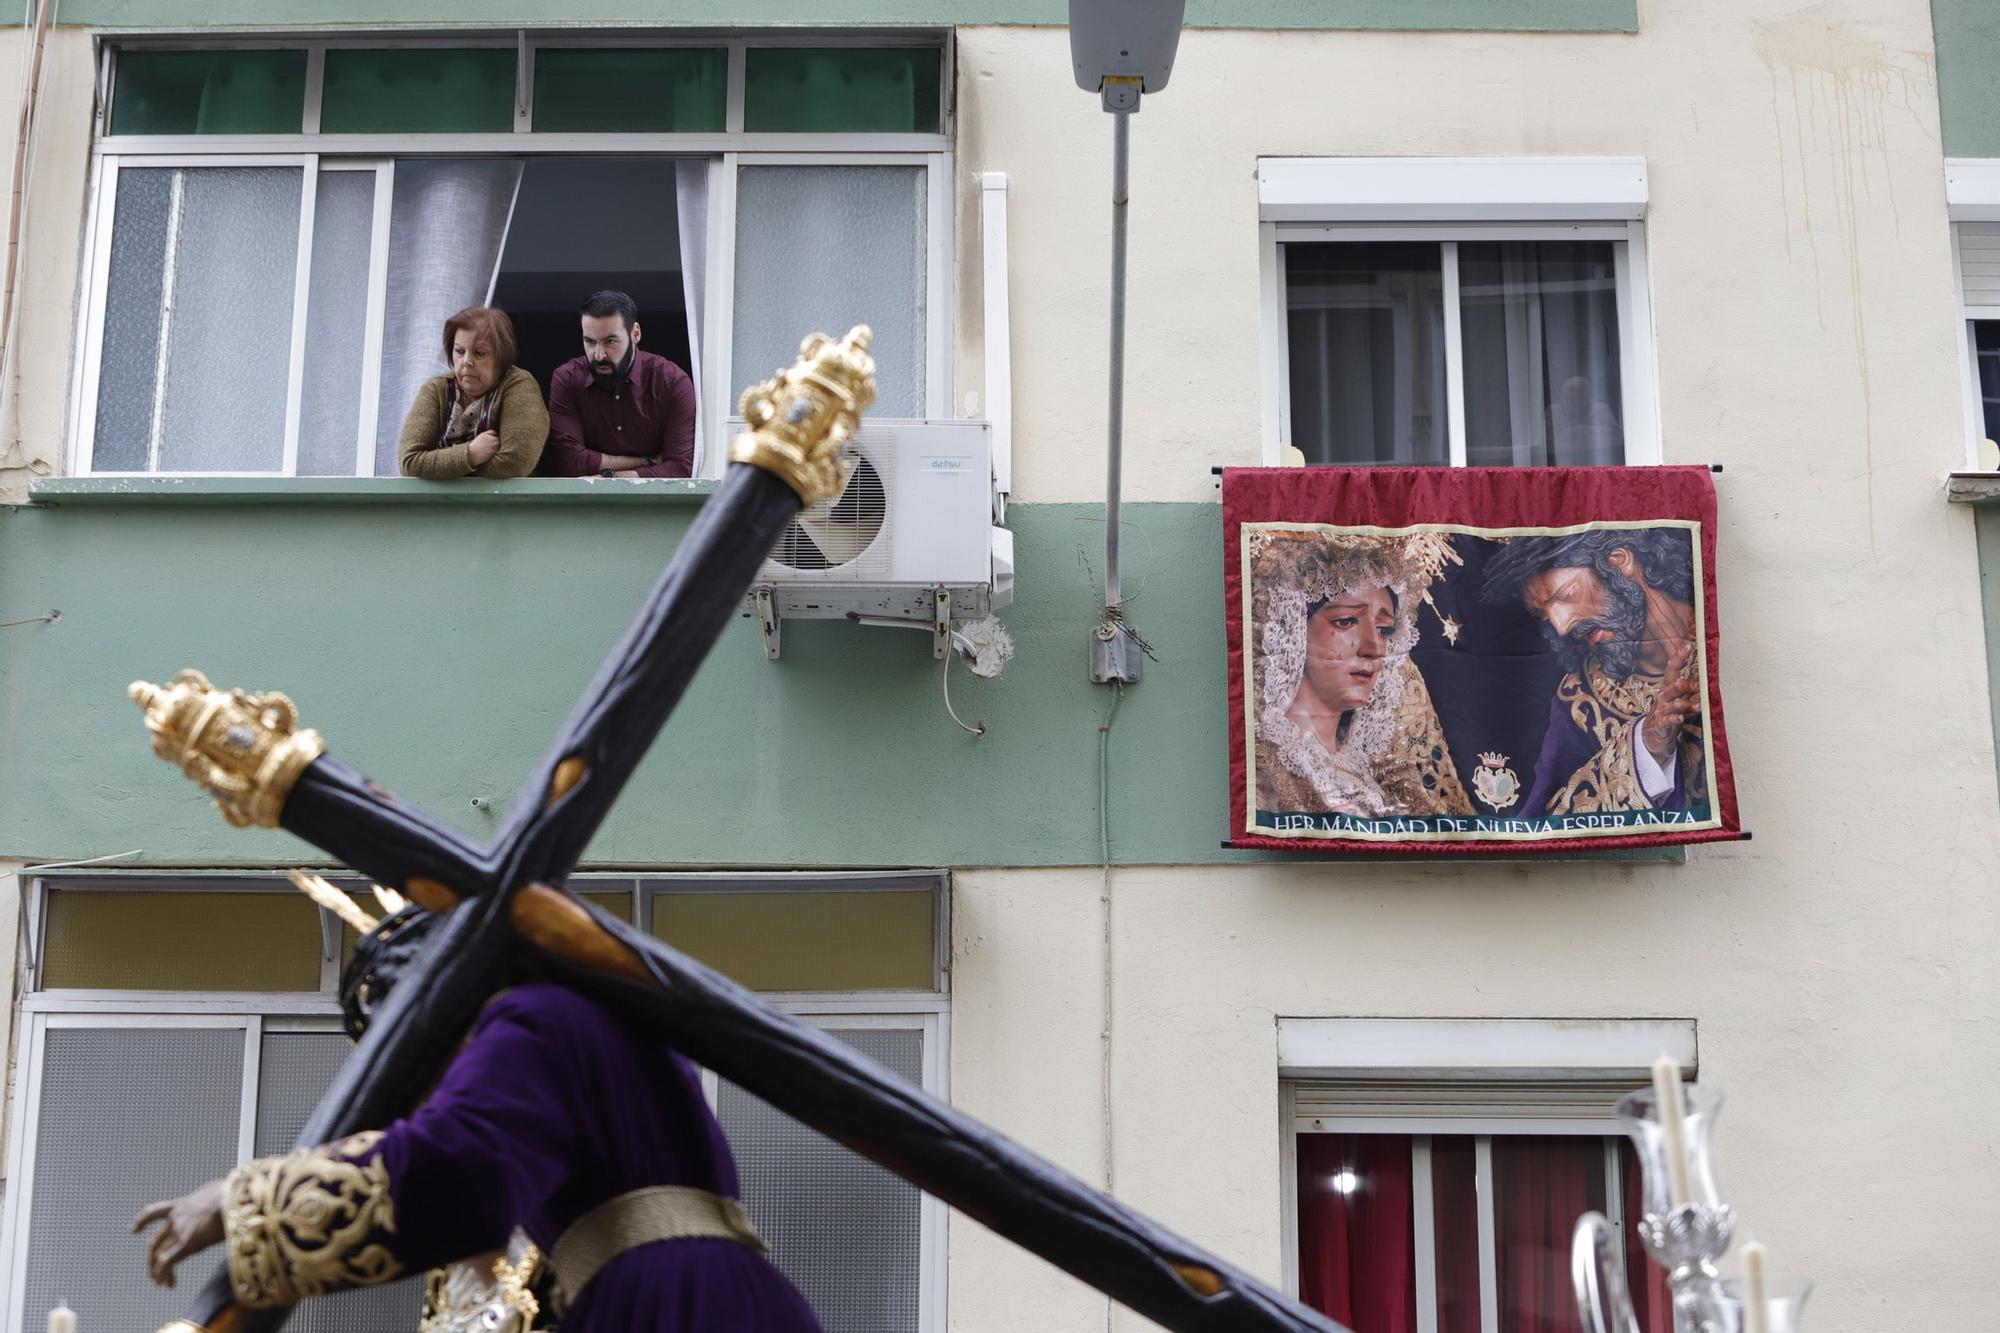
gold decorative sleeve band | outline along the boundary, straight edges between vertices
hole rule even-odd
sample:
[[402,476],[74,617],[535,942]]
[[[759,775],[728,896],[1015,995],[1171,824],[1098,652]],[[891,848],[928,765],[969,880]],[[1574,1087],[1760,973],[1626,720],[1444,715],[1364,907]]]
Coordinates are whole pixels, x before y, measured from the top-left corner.
[[848,465],[841,452],[859,424],[859,417],[876,399],[875,362],[868,353],[873,334],[867,325],[857,325],[838,341],[818,332],[802,341],[799,360],[767,381],[745,389],[739,404],[748,429],[731,444],[731,460],[752,464],[778,475],[797,492],[806,507],[838,497],[846,481]]
[[295,704],[282,693],[249,694],[239,689],[226,691],[213,686],[199,670],[181,670],[166,687],[143,681],[133,681],[127,693],[144,711],[155,754],[176,765],[207,792],[230,825],[277,828],[284,803],[303,771],[325,752],[318,732],[298,728]]
[[224,1207],[225,1244],[230,1281],[238,1300],[250,1307],[283,1306],[333,1290],[384,1283],[400,1275],[402,1265],[381,1238],[395,1231],[393,1202],[386,1164],[368,1156],[383,1136],[373,1130],[334,1143],[248,1163],[226,1177]]

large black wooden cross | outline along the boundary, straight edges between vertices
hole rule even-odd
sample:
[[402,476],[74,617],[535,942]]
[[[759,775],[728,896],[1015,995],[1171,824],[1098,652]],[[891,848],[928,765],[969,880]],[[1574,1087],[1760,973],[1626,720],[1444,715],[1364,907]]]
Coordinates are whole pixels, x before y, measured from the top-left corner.
[[[289,701],[217,691],[192,672],[167,689],[135,684],[159,752],[205,784],[233,823],[277,824],[445,917],[381,1008],[300,1135],[302,1146],[381,1126],[412,1108],[526,947],[564,980],[645,1024],[685,1055],[1168,1328],[1203,1333],[1348,1332],[1159,1226],[647,934],[587,905],[560,887],[748,589],[787,520],[840,488],[840,449],[874,394],[867,330],[855,329],[845,340],[807,339],[799,364],[743,395],[750,431],[737,440],[730,469],[488,845],[479,844],[322,751],[315,733],[294,731]],[[189,1322],[208,1333],[269,1333],[284,1324],[289,1309],[248,1309],[236,1303],[224,1268],[201,1290]]]

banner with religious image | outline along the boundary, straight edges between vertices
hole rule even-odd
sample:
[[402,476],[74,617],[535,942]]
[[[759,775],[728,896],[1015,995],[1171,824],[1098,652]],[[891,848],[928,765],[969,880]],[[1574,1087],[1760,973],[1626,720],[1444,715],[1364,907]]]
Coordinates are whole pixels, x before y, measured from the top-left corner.
[[1714,488],[1707,468],[1325,468],[1226,469],[1223,484],[1231,746],[1230,845],[1298,850],[1499,854],[1645,846],[1742,838],[1717,679]]

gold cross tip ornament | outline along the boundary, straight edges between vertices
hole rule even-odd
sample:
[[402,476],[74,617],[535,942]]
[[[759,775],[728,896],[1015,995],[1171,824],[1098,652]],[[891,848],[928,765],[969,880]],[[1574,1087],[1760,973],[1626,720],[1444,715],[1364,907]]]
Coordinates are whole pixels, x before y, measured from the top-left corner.
[[844,449],[859,424],[859,416],[876,400],[875,362],[869,353],[873,333],[867,325],[857,325],[838,341],[823,333],[813,333],[801,343],[799,359],[769,380],[748,387],[741,396],[740,410],[748,428],[733,441],[730,458],[773,472],[797,492],[806,508],[839,497],[853,462]]
[[217,688],[199,670],[185,669],[164,686],[141,680],[128,686],[128,693],[144,712],[155,755],[177,766],[210,796],[230,826],[277,828],[282,807],[301,774],[325,752],[319,733],[298,727],[296,706],[284,693],[255,693]]

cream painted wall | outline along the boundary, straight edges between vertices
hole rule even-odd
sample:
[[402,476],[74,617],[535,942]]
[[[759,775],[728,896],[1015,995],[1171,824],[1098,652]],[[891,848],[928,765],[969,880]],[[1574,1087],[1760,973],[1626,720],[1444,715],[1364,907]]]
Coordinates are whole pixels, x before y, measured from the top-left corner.
[[[1128,869],[1114,875],[1113,1192],[1267,1280],[1282,1280],[1275,1018],[1282,1015],[1696,1017],[1703,1079],[1728,1093],[1717,1158],[1724,1192],[1785,1269],[1815,1275],[1812,1326],[1968,1333],[1989,1328],[1990,1274],[1971,1238],[2000,1230],[2000,1172],[1992,1153],[1995,910],[1989,892],[1991,855],[1946,852],[1897,876],[1865,861],[1843,871],[1821,839],[1804,832],[1759,839],[1741,852],[1701,852],[1686,868],[1559,865],[1529,867]],[[1094,873],[990,870],[957,876],[953,1100],[1088,1180],[1101,1184],[1101,925]],[[1104,1301],[962,1217],[952,1218],[950,1255],[951,1326],[957,1333],[1084,1332],[1104,1327]],[[1114,1327],[1151,1327],[1121,1310]]]
[[[1173,86],[1135,121],[1129,499],[1212,501],[1210,464],[1261,459],[1255,158],[1263,154],[1644,154],[1651,168],[1650,256],[1663,432],[1670,461],[1722,461],[1724,681],[1751,845],[1694,850],[1686,866],[1330,866],[1123,870],[1114,877],[1112,1131],[1117,1192],[1268,1277],[1279,1277],[1275,1015],[1693,1015],[1701,1024],[1704,1077],[1732,1093],[1722,1146],[1727,1191],[1788,1266],[1817,1273],[1816,1326],[1985,1329],[1985,1272],[1955,1247],[2000,1228],[2000,1174],[1988,1126],[1994,1097],[1996,808],[1971,520],[1939,492],[1963,448],[1929,20],[1925,0],[1681,0],[1647,4],[1638,36],[1189,32]],[[1017,496],[1034,502],[1100,498],[1109,122],[1069,81],[1061,30],[971,29],[960,32],[960,182],[985,169],[1011,176]],[[1095,872],[969,871],[957,877],[953,1090],[959,1102],[1092,1180],[1103,1168],[1101,921]],[[53,37],[29,232],[18,421],[0,433],[0,500],[19,497],[27,457],[58,466],[87,165],[90,37],[63,29]],[[1101,1329],[1103,1302],[957,1217],[951,1222],[952,1326],[967,1333]],[[961,391],[979,388],[977,227],[959,224]],[[0,72],[19,69],[21,35],[0,32]]]
[[[89,147],[94,96],[94,37],[84,29],[54,28],[48,33],[35,146],[26,178],[28,193],[22,237],[18,349],[0,428],[0,504],[23,502],[31,478],[62,473],[65,420],[74,345],[74,318],[89,166]],[[7,114],[0,115],[0,179],[9,179],[18,137],[18,100],[31,43],[18,26],[0,30],[0,89],[6,89]],[[0,250],[4,249],[4,212],[0,210]]]
[[[1996,804],[1972,522],[1940,489],[1963,452],[1951,266],[1926,0],[1680,0],[1646,5],[1637,37],[1187,33],[1171,86],[1135,119],[1127,499],[1212,501],[1211,464],[1262,461],[1255,159],[1260,155],[1643,154],[1651,171],[1649,242],[1662,431],[1669,462],[1720,462],[1723,683],[1750,844],[1693,850],[1686,866],[1341,866],[1132,869],[1115,874],[1113,1124],[1115,1192],[1268,1277],[1281,1276],[1274,1018],[1279,1015],[1695,1016],[1704,1078],[1731,1094],[1720,1145],[1726,1192],[1788,1267],[1817,1275],[1814,1326],[1985,1330],[1991,1280],[1964,1238],[2000,1231],[2000,1175],[1989,1111],[1996,1096]],[[1086,502],[1101,497],[1110,124],[1068,81],[1063,31],[984,28],[960,32],[961,179],[993,169],[1010,175],[1017,499]],[[1094,876],[999,870],[960,876],[953,1066],[957,1100],[1089,1174],[1101,1068]],[[953,1222],[953,1328],[962,1331],[1103,1328],[1104,1308],[960,1218]],[[966,291],[960,387],[977,387],[977,292]],[[1127,578],[1142,577],[1147,552],[1127,549]],[[964,922],[993,924],[969,949]]]

